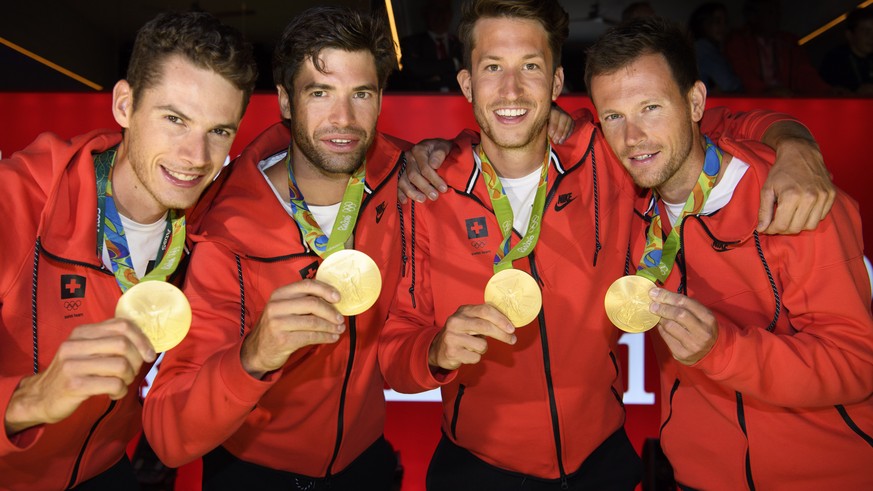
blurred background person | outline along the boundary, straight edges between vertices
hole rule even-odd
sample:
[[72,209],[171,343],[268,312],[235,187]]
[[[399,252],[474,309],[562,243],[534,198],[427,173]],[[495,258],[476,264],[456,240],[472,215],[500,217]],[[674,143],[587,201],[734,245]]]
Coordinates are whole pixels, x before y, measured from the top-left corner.
[[753,95],[789,96],[819,96],[831,93],[830,87],[819,76],[804,49],[798,45],[798,37],[793,34],[780,29],[781,9],[780,0],[747,0],[744,5],[743,12],[746,23],[742,30],[732,33],[726,42],[725,51],[728,59],[739,77],[746,92]]
[[742,84],[723,52],[724,44],[729,32],[728,11],[724,4],[717,2],[706,2],[693,11],[689,20],[688,29],[693,39],[700,76],[710,94],[741,92],[743,89]]
[[451,0],[429,0],[422,6],[422,16],[425,22],[426,30],[403,38],[400,42],[402,55],[403,70],[397,73],[396,84],[390,88],[394,90],[454,92],[460,91],[456,77],[461,64],[462,52],[461,42],[451,30],[453,14]]
[[868,97],[873,95],[873,8],[858,8],[849,13],[845,22],[845,34],[847,42],[835,47],[827,53],[822,63],[820,73],[822,78],[828,83],[837,88],[842,93]]

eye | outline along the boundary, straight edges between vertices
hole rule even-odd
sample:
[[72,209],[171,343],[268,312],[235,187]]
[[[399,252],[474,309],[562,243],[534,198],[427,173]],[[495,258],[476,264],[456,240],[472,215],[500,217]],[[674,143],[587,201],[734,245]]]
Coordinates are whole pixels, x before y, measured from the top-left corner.
[[613,113],[605,115],[602,119],[604,121],[616,121],[622,117],[618,114]]
[[526,70],[530,71],[537,70],[539,69],[539,65],[535,63],[527,63],[523,65],[523,69]]
[[489,72],[496,72],[500,70],[500,69],[499,65],[493,64],[484,67],[484,71]]
[[313,97],[317,98],[324,97],[326,94],[326,92],[322,90],[314,90],[316,91],[312,91],[310,95]]
[[660,105],[655,104],[651,104],[644,107],[644,111],[650,111],[655,110],[660,108]]
[[223,128],[216,128],[211,131],[211,133],[223,137],[227,137],[231,136],[231,133],[227,130]]
[[181,118],[177,116],[173,115],[168,115],[164,117],[170,122],[176,124],[183,124],[183,122]]
[[357,99],[369,99],[373,95],[369,92],[364,91],[360,91],[355,93],[353,97]]

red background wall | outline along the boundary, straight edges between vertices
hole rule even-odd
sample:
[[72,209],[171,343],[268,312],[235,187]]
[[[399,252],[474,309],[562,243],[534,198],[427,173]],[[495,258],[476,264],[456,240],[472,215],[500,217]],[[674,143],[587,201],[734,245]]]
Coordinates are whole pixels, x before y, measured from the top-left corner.
[[[864,234],[868,257],[873,239],[873,194],[867,189],[872,182],[871,158],[863,142],[873,134],[873,99],[774,99],[710,98],[708,107],[727,106],[736,111],[765,108],[789,113],[803,121],[816,136],[835,182],[859,202],[865,229]],[[0,93],[0,152],[7,156],[29,144],[41,131],[52,131],[63,137],[71,137],[97,127],[117,127],[110,112],[110,94],[104,93]],[[381,131],[412,141],[430,137],[450,138],[466,127],[476,127],[470,106],[460,95],[389,95],[384,98],[379,127]],[[399,451],[404,470],[403,491],[422,491],[427,462],[439,437],[440,405],[433,402],[389,402],[386,436]],[[232,151],[235,156],[254,136],[279,118],[274,94],[256,94],[252,99]],[[646,437],[657,436],[658,426],[657,406],[652,404],[628,404],[627,430],[638,451]],[[657,370],[650,348],[646,345],[644,383],[646,392],[657,393]],[[198,470],[196,464],[180,470],[177,490],[197,490]],[[591,106],[586,96],[565,96],[558,102],[567,110]],[[627,369],[628,350],[622,345],[622,361]],[[634,364],[642,360],[634,353]]]

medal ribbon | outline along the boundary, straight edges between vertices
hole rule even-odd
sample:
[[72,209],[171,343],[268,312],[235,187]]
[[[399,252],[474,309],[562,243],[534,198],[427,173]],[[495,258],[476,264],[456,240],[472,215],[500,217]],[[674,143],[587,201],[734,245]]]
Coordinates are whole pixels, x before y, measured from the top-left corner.
[[112,178],[117,147],[94,156],[94,160],[97,183],[97,200],[98,208],[97,231],[97,255],[102,258],[102,248],[105,243],[116,280],[123,293],[141,281],[155,280],[164,281],[177,269],[182,256],[186,232],[185,216],[172,209],[168,214],[166,226],[156,260],[156,264],[143,278],[138,278],[133,267],[127,240],[113,196],[112,185]]
[[527,229],[522,239],[510,251],[510,240],[512,235],[514,216],[510,203],[497,174],[480,144],[477,148],[477,154],[481,163],[482,173],[497,220],[502,234],[503,240],[494,257],[494,273],[512,268],[512,261],[527,256],[534,249],[540,233],[545,201],[551,150],[550,144],[547,146],[531,214]]
[[297,184],[292,171],[291,160],[291,149],[289,149],[286,161],[289,177],[288,181],[293,218],[303,234],[305,240],[312,250],[323,259],[335,252],[345,249],[345,244],[351,235],[356,223],[361,205],[365,186],[365,176],[366,160],[349,179],[329,238],[324,233],[310,211]]
[[720,170],[724,152],[714,144],[709,138],[705,136],[705,159],[702,171],[695,185],[684,206],[683,211],[665,240],[657,195],[653,190],[652,220],[648,229],[645,249],[636,274],[644,277],[656,283],[663,284],[673,268],[680,246],[680,239],[678,231],[683,221],[686,216],[699,214],[703,209],[707,199],[716,182]]

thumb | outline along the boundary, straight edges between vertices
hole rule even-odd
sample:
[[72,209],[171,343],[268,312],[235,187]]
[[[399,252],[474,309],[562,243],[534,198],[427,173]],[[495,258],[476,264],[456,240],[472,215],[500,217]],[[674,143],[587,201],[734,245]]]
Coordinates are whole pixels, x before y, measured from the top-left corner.
[[770,187],[764,187],[761,192],[761,201],[758,213],[758,224],[756,229],[758,232],[762,232],[768,228],[772,221],[775,209],[776,197],[775,192]]

